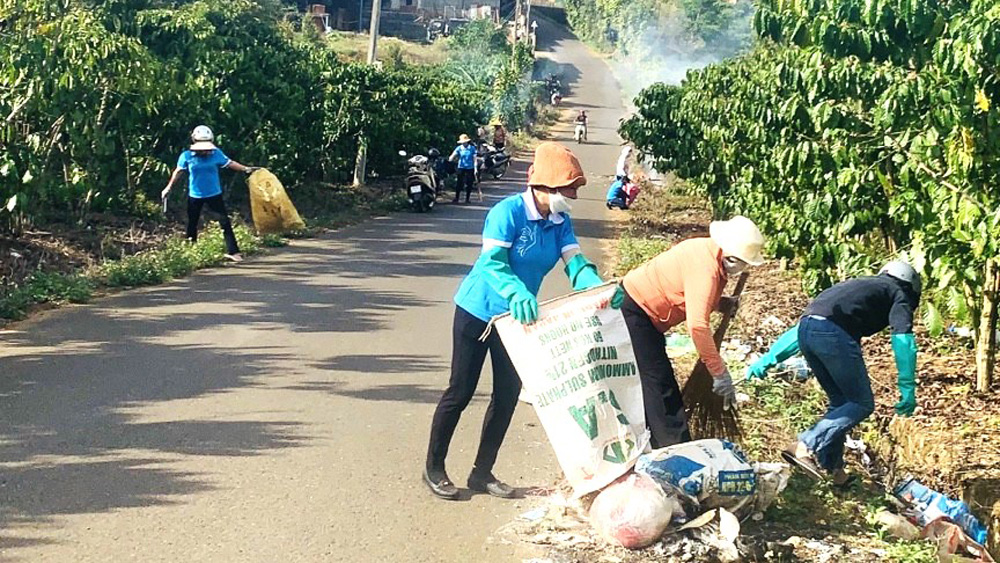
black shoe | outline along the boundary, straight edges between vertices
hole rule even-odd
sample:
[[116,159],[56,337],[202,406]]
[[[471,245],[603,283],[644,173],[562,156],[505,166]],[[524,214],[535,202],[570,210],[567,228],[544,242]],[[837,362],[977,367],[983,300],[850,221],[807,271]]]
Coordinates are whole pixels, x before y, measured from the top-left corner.
[[515,490],[508,485],[500,481],[492,474],[480,475],[474,472],[469,475],[468,484],[468,489],[478,492],[485,492],[499,498],[510,499],[515,497]]
[[459,491],[443,471],[437,472],[429,472],[425,470],[423,474],[423,480],[435,496],[448,500],[456,500],[459,495]]
[[459,202],[459,198],[457,195],[452,201],[452,203],[457,203]]

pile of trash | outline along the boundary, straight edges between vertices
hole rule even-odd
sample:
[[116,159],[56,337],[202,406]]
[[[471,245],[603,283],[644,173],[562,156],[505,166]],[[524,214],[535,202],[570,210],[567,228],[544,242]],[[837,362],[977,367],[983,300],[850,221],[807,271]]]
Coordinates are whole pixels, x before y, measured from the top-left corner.
[[520,523],[529,525],[518,535],[529,542],[569,549],[593,548],[610,545],[631,550],[649,548],[657,554],[690,561],[715,560],[724,562],[741,560],[740,521],[749,518],[760,521],[764,512],[788,484],[789,467],[780,463],[751,463],[737,446],[724,440],[706,439],[655,450],[640,456],[634,468],[601,490],[575,500],[570,493],[552,495],[547,505],[522,514]]
[[949,497],[925,486],[915,479],[907,477],[892,491],[898,513],[882,510],[876,514],[875,519],[886,532],[895,537],[907,540],[927,539],[937,544],[939,560],[947,563],[972,562],[990,563],[994,561],[984,546],[988,538],[988,531],[971,512],[966,503]]

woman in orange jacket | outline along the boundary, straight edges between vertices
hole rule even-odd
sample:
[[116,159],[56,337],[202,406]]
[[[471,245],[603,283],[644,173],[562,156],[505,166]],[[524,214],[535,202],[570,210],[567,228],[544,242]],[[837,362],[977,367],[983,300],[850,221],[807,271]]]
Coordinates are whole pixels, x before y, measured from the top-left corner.
[[715,221],[710,224],[710,236],[683,241],[628,273],[622,281],[626,295],[621,309],[630,334],[641,380],[647,424],[651,432],[653,448],[659,448],[691,440],[680,390],[666,351],[665,332],[686,320],[689,333],[701,359],[714,379],[713,391],[725,399],[727,406],[735,402],[735,389],[727,368],[714,342],[710,322],[710,312],[728,310],[737,306],[734,299],[722,296],[728,277],[765,262],[761,253],[764,239],[757,226],[748,217],[736,216],[728,221]]

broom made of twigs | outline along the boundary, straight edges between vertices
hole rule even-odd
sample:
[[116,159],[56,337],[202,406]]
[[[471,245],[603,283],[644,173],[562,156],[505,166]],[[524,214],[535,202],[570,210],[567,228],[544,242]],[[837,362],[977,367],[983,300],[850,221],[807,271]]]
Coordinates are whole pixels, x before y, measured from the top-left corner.
[[[688,422],[692,435],[695,439],[710,438],[724,438],[737,442],[743,435],[736,408],[725,409],[723,398],[713,392],[713,378],[703,362],[699,359],[683,387],[682,394],[688,417]],[[736,310],[731,309],[724,314],[714,334],[715,346],[720,347]],[[740,275],[732,296],[737,299],[744,289],[749,273],[745,272]]]

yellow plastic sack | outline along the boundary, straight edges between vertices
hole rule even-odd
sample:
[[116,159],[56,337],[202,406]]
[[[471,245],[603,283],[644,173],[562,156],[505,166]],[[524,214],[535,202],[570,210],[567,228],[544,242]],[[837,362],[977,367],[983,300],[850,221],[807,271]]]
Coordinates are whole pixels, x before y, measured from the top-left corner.
[[260,234],[279,233],[304,229],[305,225],[288,196],[283,186],[276,176],[266,169],[258,169],[249,176],[248,183],[251,199],[251,207],[254,224]]

